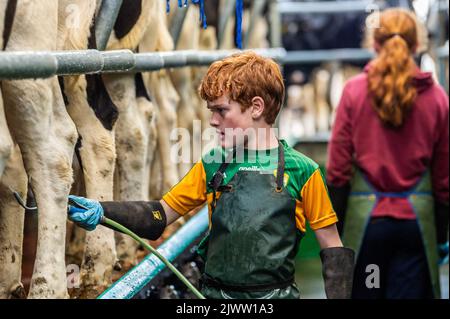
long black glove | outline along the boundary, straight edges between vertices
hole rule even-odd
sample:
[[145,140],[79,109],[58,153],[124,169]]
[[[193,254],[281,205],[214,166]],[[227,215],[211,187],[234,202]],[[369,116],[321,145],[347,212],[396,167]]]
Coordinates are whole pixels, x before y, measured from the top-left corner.
[[445,203],[435,200],[435,205],[434,209],[435,219],[436,230],[437,240],[438,244],[443,244],[447,242],[448,241],[449,229],[449,204]]
[[346,184],[345,186],[340,186],[327,185],[328,190],[333,207],[337,215],[338,219],[337,228],[339,233],[342,237],[345,219],[345,215],[347,208],[347,204],[349,195],[351,189],[350,184]]
[[166,216],[163,208],[159,201],[137,201],[133,202],[100,202],[101,205],[104,211],[104,216],[113,220],[121,224],[135,233],[139,236],[151,240],[156,240],[161,236],[166,226]]
[[355,258],[355,254],[352,249],[343,247],[332,247],[323,249],[320,252],[320,256],[322,263],[322,271],[327,299],[350,299],[352,292],[354,270]]
[[449,207],[448,203],[444,203],[437,200],[435,200],[434,212],[435,216],[435,222],[436,232],[438,247],[438,251],[439,263],[440,265],[448,263],[449,246],[448,242],[449,228]]

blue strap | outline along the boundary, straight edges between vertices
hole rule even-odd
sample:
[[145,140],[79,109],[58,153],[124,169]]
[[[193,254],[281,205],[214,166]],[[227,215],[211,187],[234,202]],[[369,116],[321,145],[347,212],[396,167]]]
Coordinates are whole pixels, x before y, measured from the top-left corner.
[[206,0],[191,0],[193,4],[199,4],[200,6],[200,20],[204,29],[208,28],[207,27],[207,21],[205,12],[205,8],[204,1]]
[[236,46],[240,49],[242,49],[242,25],[244,6],[244,0],[237,0],[236,3]]
[[383,192],[377,191],[374,187],[369,181],[366,175],[361,171],[361,175],[362,175],[366,183],[369,187],[371,190],[371,192],[352,192],[351,195],[362,196],[364,196],[375,195],[377,199],[382,198],[407,198],[411,196],[412,195],[431,195],[431,192],[417,192],[416,190],[418,186],[424,177],[425,177],[426,173],[422,176],[419,180],[410,190],[403,192]]

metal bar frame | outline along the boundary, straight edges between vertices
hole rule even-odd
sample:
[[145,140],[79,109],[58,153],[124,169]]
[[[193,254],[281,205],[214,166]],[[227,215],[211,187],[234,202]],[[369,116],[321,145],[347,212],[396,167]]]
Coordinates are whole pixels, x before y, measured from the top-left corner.
[[[206,66],[216,61],[238,52],[240,50],[223,50],[209,51],[193,50],[145,53],[134,53],[129,50],[114,50],[108,51],[87,50],[83,51],[70,51],[38,52],[34,51],[22,52],[0,52],[0,79],[11,79],[46,78],[57,75],[70,75],[100,73],[133,72],[141,72],[154,71],[166,68],[173,68],[191,66]],[[269,57],[281,62],[286,54],[285,49],[255,49],[254,51],[264,56]]]
[[[281,14],[322,14],[337,13],[360,12],[369,12],[374,9],[374,5],[378,5],[377,1],[369,0],[361,0],[357,1],[343,1],[335,2],[337,1],[303,2],[277,2],[278,8],[278,12]],[[382,4],[380,2],[379,7],[381,8]]]

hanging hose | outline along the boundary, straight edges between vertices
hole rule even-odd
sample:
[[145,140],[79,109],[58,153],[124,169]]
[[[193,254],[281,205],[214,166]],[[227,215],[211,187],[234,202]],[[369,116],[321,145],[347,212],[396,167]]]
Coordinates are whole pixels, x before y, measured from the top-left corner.
[[[188,289],[192,291],[199,299],[206,299],[189,281],[188,279],[184,277],[182,273],[169,261],[154,248],[145,241],[140,237],[130,230],[122,225],[114,221],[103,216],[101,220],[101,224],[109,226],[131,237],[139,243],[145,248],[156,256],[186,285]],[[19,193],[10,188],[15,198],[20,205],[24,208],[28,210],[37,210],[37,207],[27,207],[24,201],[21,197]],[[69,199],[69,205],[76,206],[83,209],[89,210],[87,208]]]

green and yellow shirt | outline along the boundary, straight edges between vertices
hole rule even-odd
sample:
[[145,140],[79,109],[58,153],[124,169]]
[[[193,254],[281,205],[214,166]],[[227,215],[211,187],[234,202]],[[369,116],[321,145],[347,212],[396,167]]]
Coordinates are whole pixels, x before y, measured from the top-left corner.
[[[284,183],[287,190],[296,201],[296,225],[299,230],[304,233],[306,229],[306,220],[309,222],[311,229],[315,230],[337,223],[337,217],[334,211],[326,188],[324,178],[317,163],[290,147],[285,141],[281,141],[285,154],[285,170]],[[221,161],[226,157],[227,151],[221,148],[215,148],[202,157],[179,183],[172,188],[163,198],[169,206],[182,216],[207,202],[211,222],[211,203],[213,199],[212,190],[207,185],[221,165]],[[236,155],[237,160],[230,163],[225,172],[223,185],[227,185],[238,171],[256,171],[267,174],[277,174],[278,155],[277,148],[269,150],[257,151],[246,150],[241,154]],[[217,197],[220,198],[220,192],[217,192]]]

